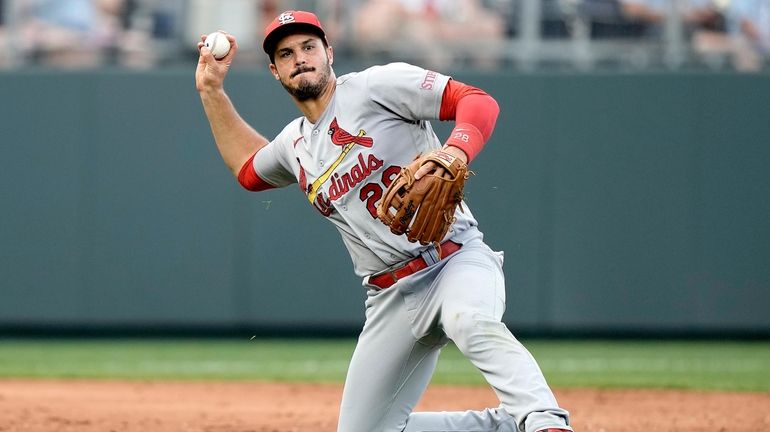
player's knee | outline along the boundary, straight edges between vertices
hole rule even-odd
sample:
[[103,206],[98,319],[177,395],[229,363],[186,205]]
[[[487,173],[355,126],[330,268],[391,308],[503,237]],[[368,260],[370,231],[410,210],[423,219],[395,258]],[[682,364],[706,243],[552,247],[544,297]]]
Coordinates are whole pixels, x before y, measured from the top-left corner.
[[485,316],[476,312],[471,312],[458,310],[456,311],[448,311],[442,317],[442,322],[444,330],[447,335],[463,353],[468,353],[477,349],[483,349],[483,345],[495,339],[495,335],[500,331],[498,327],[503,324],[493,318]]

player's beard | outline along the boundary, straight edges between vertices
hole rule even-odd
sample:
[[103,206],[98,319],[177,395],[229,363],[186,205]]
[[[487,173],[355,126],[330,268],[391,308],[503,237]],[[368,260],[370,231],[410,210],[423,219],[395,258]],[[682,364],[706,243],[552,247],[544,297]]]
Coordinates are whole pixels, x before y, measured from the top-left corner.
[[[305,78],[301,77],[296,87],[293,87],[284,82],[284,80],[280,80],[283,87],[296,99],[301,102],[318,98],[323,92],[327,85],[331,75],[331,68],[327,57],[327,60],[321,68],[320,74],[315,82]],[[306,69],[300,69],[300,71],[314,71],[316,68],[308,68]]]

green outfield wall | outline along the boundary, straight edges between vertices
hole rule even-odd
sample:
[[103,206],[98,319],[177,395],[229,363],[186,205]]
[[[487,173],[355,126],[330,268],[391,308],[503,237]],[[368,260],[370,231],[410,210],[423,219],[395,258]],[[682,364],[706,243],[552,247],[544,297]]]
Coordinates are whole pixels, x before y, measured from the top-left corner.
[[[33,328],[144,329],[214,328],[256,332],[265,329],[338,329],[356,331],[362,325],[364,292],[335,229],[321,218],[296,187],[256,194],[241,190],[219,158],[195,89],[191,69],[156,72],[5,72],[0,75],[0,330]],[[502,106],[495,136],[475,162],[466,197],[491,247],[505,251],[508,304],[505,319],[515,331],[573,333],[636,331],[658,335],[676,332],[770,332],[770,76],[719,74],[456,74],[456,78],[489,90]],[[273,136],[299,112],[268,73],[234,69],[227,90],[245,118],[266,135]],[[440,124],[436,130],[446,135],[449,124]]]

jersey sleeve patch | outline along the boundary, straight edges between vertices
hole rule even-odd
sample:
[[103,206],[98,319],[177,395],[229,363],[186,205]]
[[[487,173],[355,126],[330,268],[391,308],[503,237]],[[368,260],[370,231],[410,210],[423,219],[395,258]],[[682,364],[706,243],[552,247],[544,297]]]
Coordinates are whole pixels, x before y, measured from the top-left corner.
[[410,120],[433,120],[438,119],[443,91],[450,77],[442,74],[405,63],[391,63],[386,65],[373,67],[367,70],[367,92],[372,101],[403,118]]

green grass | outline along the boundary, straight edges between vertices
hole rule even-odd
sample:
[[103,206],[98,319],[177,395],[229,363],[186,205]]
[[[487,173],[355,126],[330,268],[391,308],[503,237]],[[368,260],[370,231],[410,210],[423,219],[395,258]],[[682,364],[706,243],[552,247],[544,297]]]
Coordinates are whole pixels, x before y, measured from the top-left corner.
[[[342,382],[354,345],[354,340],[87,340],[0,340],[0,378],[46,378],[220,380],[322,381]],[[664,342],[642,341],[554,341],[533,340],[524,342],[538,361],[552,387],[641,387],[752,391],[770,392],[770,342]],[[433,383],[483,385],[483,377],[451,344],[443,351]]]

